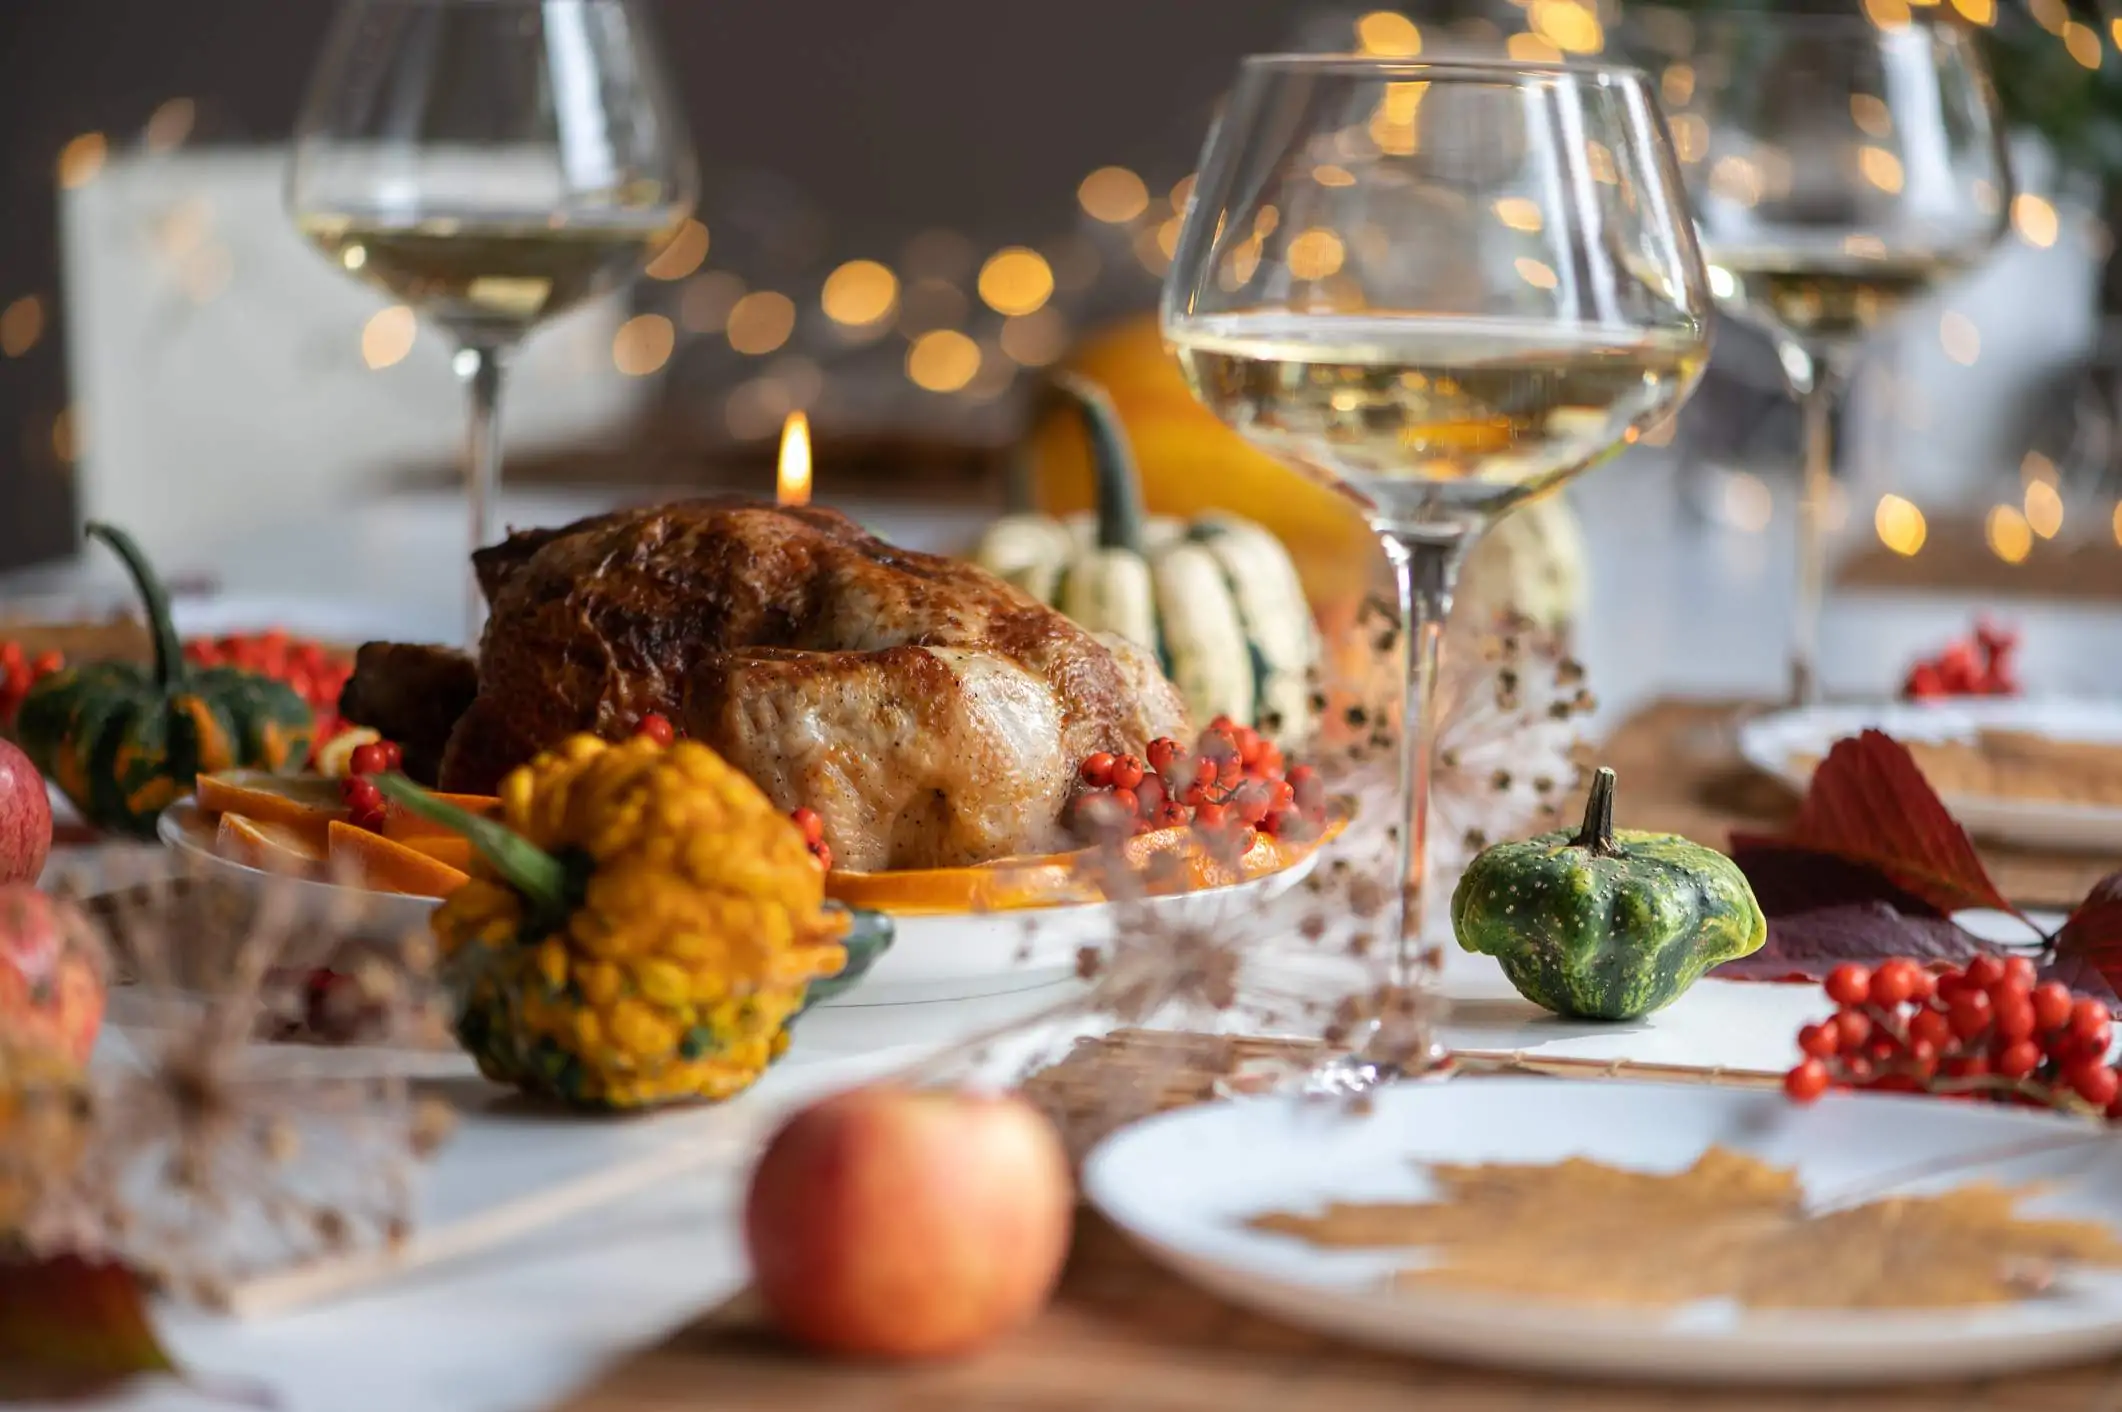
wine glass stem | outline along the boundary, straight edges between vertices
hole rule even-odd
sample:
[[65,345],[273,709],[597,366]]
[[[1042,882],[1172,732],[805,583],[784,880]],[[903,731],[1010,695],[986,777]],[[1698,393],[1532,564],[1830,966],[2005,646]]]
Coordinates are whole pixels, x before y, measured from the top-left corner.
[[[459,354],[458,365],[469,389],[470,409],[466,470],[470,547],[474,553],[493,541],[493,510],[498,491],[503,453],[501,399],[507,354],[506,347],[467,345]],[[474,573],[467,582],[466,624],[468,650],[477,650],[484,616],[483,599]]]
[[1465,528],[1424,526],[1418,530],[1382,525],[1376,527],[1396,575],[1405,657],[1401,743],[1400,916],[1396,951],[1397,983],[1415,988],[1434,983],[1442,954],[1422,944],[1428,876],[1428,832],[1435,729],[1435,690],[1441,642],[1461,566],[1474,537]]
[[1819,647],[1827,581],[1826,521],[1834,485],[1835,452],[1833,422],[1842,383],[1839,370],[1825,356],[1812,357],[1813,374],[1807,383],[1794,389],[1801,405],[1804,446],[1798,517],[1798,576],[1795,619],[1793,623],[1791,696],[1796,705],[1814,705],[1820,700]]

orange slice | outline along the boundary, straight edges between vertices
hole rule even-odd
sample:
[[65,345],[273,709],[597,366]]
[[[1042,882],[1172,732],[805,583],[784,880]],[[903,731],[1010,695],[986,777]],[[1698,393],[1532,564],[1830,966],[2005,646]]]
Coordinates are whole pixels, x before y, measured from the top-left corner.
[[[1009,911],[1103,900],[1091,851],[1083,851],[1007,859],[974,867],[869,873],[833,871],[826,878],[826,896],[848,905],[906,915]],[[1334,819],[1318,838],[1285,841],[1259,834],[1235,869],[1200,849],[1188,828],[1176,827],[1137,836],[1124,845],[1128,865],[1139,869],[1159,854],[1179,850],[1187,854],[1185,889],[1202,889],[1255,880],[1292,867],[1346,828],[1346,817]]]
[[[412,813],[393,803],[387,806],[383,836],[392,840],[409,843],[419,839],[444,838],[462,840],[454,831]],[[500,802],[497,797],[439,793],[433,793],[434,798],[480,816],[499,817]]]
[[[469,872],[473,850],[468,840],[454,833],[439,835],[402,837],[394,840],[417,852],[460,871]],[[392,837],[386,827],[385,838]]]
[[468,880],[466,873],[401,843],[334,819],[328,829],[330,860],[352,864],[366,885],[378,890],[435,898],[445,897]]
[[326,861],[326,852],[318,841],[302,829],[282,823],[262,822],[238,813],[222,813],[220,817],[215,842],[216,851],[224,856],[273,872],[292,874],[310,872],[314,865]]
[[312,836],[317,846],[323,846],[328,822],[346,817],[338,781],[314,775],[283,776],[260,771],[235,771],[198,776],[195,786],[199,811],[209,815],[240,814],[256,823],[282,824]]

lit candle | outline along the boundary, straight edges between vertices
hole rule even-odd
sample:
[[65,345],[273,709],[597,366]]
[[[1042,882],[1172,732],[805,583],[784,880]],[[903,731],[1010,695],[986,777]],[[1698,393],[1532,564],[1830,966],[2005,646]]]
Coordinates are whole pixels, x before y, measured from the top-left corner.
[[780,442],[777,477],[777,502],[783,506],[804,505],[810,501],[812,478],[812,454],[807,418],[802,411],[788,414]]

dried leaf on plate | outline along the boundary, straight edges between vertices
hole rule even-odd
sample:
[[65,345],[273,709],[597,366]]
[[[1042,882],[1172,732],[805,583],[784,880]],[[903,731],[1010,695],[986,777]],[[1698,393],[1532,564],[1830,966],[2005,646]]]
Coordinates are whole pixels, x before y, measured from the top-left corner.
[[2070,916],[2054,941],[2059,966],[2070,965],[2089,966],[2114,991],[2122,994],[2122,873],[2113,874],[2102,880]]
[[1248,1224],[1327,1249],[1423,1250],[1434,1262],[1396,1277],[1404,1289],[1444,1288],[1609,1306],[1659,1307],[1722,1298],[1757,1308],[1896,1309],[1995,1304],[2028,1297],[2064,1261],[2122,1267],[2122,1239],[2102,1223],[2020,1218],[2015,1207],[2032,1192],[1975,1184],[1932,1196],[1893,1197],[1821,1215],[1808,1215],[1796,1173],[1714,1146],[1686,1171],[1668,1174],[1631,1171],[1577,1157],[1554,1164],[1439,1165],[1427,1169],[1443,1193],[1440,1200],[1412,1203],[1334,1203],[1318,1214],[1269,1213]]

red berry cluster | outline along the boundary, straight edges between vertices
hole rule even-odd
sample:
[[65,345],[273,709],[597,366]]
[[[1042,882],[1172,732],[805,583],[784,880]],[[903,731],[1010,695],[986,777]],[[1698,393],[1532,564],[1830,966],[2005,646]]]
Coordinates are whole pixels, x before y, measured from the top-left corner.
[[56,651],[47,651],[30,660],[20,641],[10,640],[0,644],[0,727],[11,727],[23,700],[37,681],[61,669],[64,664],[64,656]]
[[384,830],[387,811],[385,797],[369,776],[403,768],[403,750],[397,743],[381,740],[362,744],[354,749],[349,758],[347,775],[341,780],[341,797],[348,810],[348,822],[355,827],[379,833]]
[[668,747],[677,739],[677,732],[672,722],[661,713],[649,713],[641,718],[636,727],[636,735],[649,737],[661,746]]
[[821,815],[808,807],[799,807],[791,811],[790,818],[800,829],[807,847],[811,853],[818,861],[822,870],[829,872],[832,867],[832,853],[824,838],[824,822]]
[[1325,821],[1327,794],[1315,770],[1305,764],[1287,768],[1280,749],[1250,728],[1220,716],[1201,733],[1193,751],[1170,737],[1151,741],[1144,760],[1128,754],[1095,753],[1082,762],[1078,775],[1083,788],[1073,803],[1080,832],[1093,833],[1117,819],[1138,834],[1175,827],[1234,828],[1260,832],[1276,837],[1302,837],[1316,833]]
[[1984,619],[1978,621],[1972,636],[1951,642],[1937,657],[1916,663],[1905,679],[1901,694],[1908,700],[1933,700],[1956,696],[2011,696],[2020,692],[2013,659],[2020,637]]
[[2122,1118],[2122,1079],[2108,1061],[2113,1021],[2106,1005],[2054,981],[2039,981],[2029,957],[1982,954],[1964,968],[1930,972],[1908,957],[1888,960],[1873,970],[1846,962],[1827,976],[1823,989],[1839,1008],[1832,1018],[1801,1028],[1797,1042],[1806,1057],[1784,1077],[1785,1091],[1794,1101],[1810,1102],[1831,1087],[1931,1093],[2052,1107],[2082,1104]]

